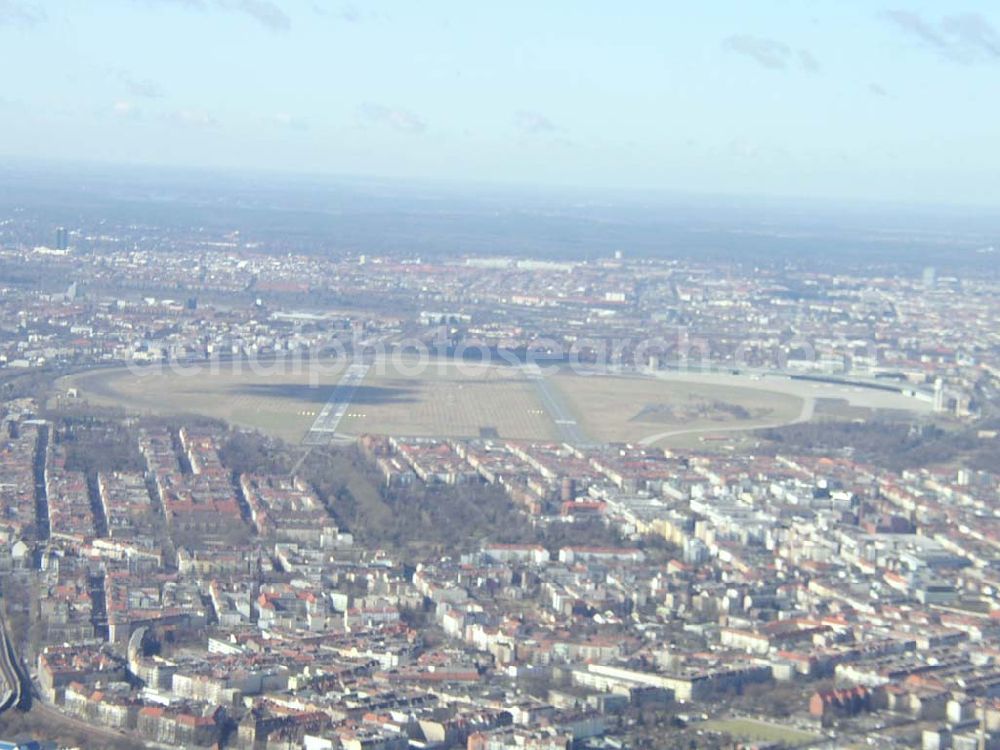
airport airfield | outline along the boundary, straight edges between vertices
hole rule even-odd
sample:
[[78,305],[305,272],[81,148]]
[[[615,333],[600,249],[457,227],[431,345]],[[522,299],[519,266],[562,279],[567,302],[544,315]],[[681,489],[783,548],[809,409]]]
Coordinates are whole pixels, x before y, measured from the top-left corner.
[[292,443],[316,444],[350,440],[362,434],[464,438],[492,438],[567,442],[581,445],[610,442],[685,447],[762,428],[792,424],[841,412],[855,416],[883,412],[930,413],[931,402],[895,392],[845,384],[800,380],[778,375],[753,375],[718,372],[593,373],[553,367],[545,370],[501,363],[480,363],[442,359],[419,362],[389,356],[363,364],[340,361],[255,364],[240,361],[164,366],[106,368],[67,376],[58,381],[62,393],[75,388],[79,398],[96,405],[120,407],[133,412],[157,414],[195,413],[262,430]]

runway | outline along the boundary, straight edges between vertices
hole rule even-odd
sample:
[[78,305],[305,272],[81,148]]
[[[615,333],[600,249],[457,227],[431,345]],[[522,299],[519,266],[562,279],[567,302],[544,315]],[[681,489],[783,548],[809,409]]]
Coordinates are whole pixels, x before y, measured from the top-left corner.
[[531,363],[522,366],[522,371],[527,379],[533,384],[544,408],[555,426],[560,441],[577,447],[585,447],[591,445],[592,441],[588,440],[574,415],[563,399],[562,395],[548,380],[537,364]]
[[336,437],[336,431],[349,406],[358,386],[365,378],[372,365],[364,363],[355,363],[348,366],[333,391],[330,398],[320,411],[302,442],[305,445],[327,445]]

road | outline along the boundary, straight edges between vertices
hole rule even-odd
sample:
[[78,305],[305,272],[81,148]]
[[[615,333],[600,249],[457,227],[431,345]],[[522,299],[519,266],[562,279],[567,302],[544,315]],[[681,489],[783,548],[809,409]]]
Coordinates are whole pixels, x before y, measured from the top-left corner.
[[95,742],[91,747],[126,746],[136,748],[163,748],[167,746],[146,741],[122,731],[90,723],[82,719],[67,714],[48,704],[44,703],[40,699],[34,701],[29,716],[44,727],[46,731],[55,734],[65,733],[83,734]]
[[[37,695],[10,639],[2,606],[0,606],[0,681],[4,682],[0,713],[16,709],[24,711],[47,731],[58,735],[57,727],[61,725],[99,741],[104,746],[117,743],[126,743],[135,747],[152,747],[153,745],[130,737],[124,733],[110,728],[91,724],[81,719],[63,713],[56,708],[46,703]],[[105,742],[100,740],[111,740],[115,742]]]
[[0,703],[0,713],[19,707],[22,701],[22,693],[23,685],[21,676],[12,659],[12,649],[2,619],[0,619],[0,680],[3,684],[2,689],[2,703]]
[[5,617],[6,601],[1,601],[0,606],[0,679],[3,683],[2,703],[0,703],[0,713],[16,708],[27,711],[31,706],[32,692],[30,682],[21,665],[9,635]]
[[739,424],[724,426],[685,428],[658,433],[645,437],[639,441],[640,445],[650,446],[666,438],[694,434],[714,434],[732,432],[748,432],[756,430],[775,429],[805,422],[812,420],[815,410],[815,398],[805,396],[799,415],[793,419],[779,422],[764,424]]

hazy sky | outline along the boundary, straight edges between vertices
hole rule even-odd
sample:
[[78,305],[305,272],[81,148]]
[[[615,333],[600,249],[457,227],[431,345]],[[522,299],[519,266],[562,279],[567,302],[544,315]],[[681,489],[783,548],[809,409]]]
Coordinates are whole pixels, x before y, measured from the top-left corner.
[[153,164],[231,166],[330,173],[762,194],[828,196],[1000,204],[1000,9],[995,0],[889,4],[847,0],[659,1],[520,0],[0,0],[0,155]]

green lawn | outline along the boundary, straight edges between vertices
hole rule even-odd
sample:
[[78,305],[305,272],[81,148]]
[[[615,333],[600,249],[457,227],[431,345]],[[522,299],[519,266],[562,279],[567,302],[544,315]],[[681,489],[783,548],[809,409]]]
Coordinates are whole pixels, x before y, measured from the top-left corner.
[[718,719],[706,721],[699,726],[708,731],[729,733],[736,738],[751,741],[775,741],[784,742],[791,746],[799,746],[808,744],[822,738],[822,736],[786,726],[752,719],[733,718],[731,719]]

